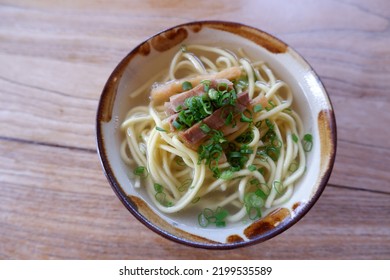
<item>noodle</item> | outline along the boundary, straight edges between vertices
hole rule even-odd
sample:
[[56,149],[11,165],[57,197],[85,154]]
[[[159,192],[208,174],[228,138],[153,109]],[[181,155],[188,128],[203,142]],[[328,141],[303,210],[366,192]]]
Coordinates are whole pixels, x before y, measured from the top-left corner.
[[[135,173],[134,180],[135,187],[146,186],[146,190],[151,199],[159,210],[166,213],[175,213],[191,207],[197,210],[196,215],[201,226],[206,226],[211,223],[221,226],[248,218],[254,220],[260,218],[265,209],[282,204],[290,199],[294,191],[294,185],[304,172],[306,164],[305,153],[301,140],[304,134],[302,122],[298,114],[291,109],[293,95],[288,85],[283,81],[277,79],[271,69],[262,61],[251,61],[242,49],[238,49],[238,54],[219,48],[201,45],[188,45],[181,48],[174,56],[166,72],[160,72],[130,95],[133,99],[141,94],[150,94],[146,91],[155,83],[153,90],[162,93],[154,99],[152,92],[149,106],[139,106],[130,110],[120,127],[125,134],[120,152],[123,161],[131,168],[146,172],[145,177]],[[189,124],[181,116],[190,111],[189,121],[193,119],[191,106],[197,100],[207,114]],[[191,90],[191,96],[186,98],[179,106],[174,105],[174,97]],[[213,128],[206,120],[216,116],[218,111],[224,122]],[[197,142],[190,140],[198,134],[203,134],[202,139]],[[178,88],[179,81],[183,88],[180,93],[171,91]],[[217,106],[217,101],[223,94],[223,102]],[[221,72],[226,73],[227,77],[221,77]]]

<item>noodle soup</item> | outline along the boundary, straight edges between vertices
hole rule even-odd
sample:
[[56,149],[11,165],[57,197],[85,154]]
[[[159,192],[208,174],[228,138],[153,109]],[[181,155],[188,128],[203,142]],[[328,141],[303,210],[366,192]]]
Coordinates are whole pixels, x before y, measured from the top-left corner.
[[301,218],[319,197],[331,172],[335,150],[335,128],[333,112],[326,93],[315,74],[302,58],[285,44],[270,35],[250,27],[224,22],[201,22],[175,27],[154,36],[137,47],[119,64],[107,83],[99,104],[97,130],[99,152],[105,172],[116,193],[125,205],[141,222],[165,237],[189,245],[207,248],[233,248],[266,240],[285,230]]

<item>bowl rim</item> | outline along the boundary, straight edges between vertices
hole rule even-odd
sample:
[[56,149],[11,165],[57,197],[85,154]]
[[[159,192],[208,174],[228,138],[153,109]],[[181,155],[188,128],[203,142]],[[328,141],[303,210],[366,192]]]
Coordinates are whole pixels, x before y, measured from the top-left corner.
[[[150,36],[136,46],[117,64],[106,82],[98,102],[96,117],[96,137],[97,151],[103,171],[111,187],[116,195],[122,203],[134,217],[147,227],[164,238],[178,243],[197,248],[210,249],[217,249],[221,250],[239,248],[257,244],[270,239],[280,234],[290,228],[304,217],[315,204],[323,192],[327,184],[333,169],[336,155],[337,145],[337,128],[333,105],[326,89],[319,76],[305,58],[293,48],[280,39],[258,28],[237,22],[217,20],[201,20],[199,21],[190,21],[169,27]],[[266,232],[251,239],[230,243],[203,243],[190,240],[177,236],[157,226],[150,221],[139,212],[137,206],[130,200],[118,181],[115,176],[115,171],[111,166],[106,153],[102,128],[104,112],[104,108],[103,103],[106,102],[107,94],[112,91],[112,87],[118,85],[119,81],[118,77],[123,73],[132,57],[136,55],[140,48],[152,39],[166,32],[180,28],[200,25],[204,26],[217,25],[225,25],[234,28],[244,27],[263,34],[284,45],[301,59],[312,73],[317,80],[318,84],[322,86],[324,94],[328,101],[330,108],[327,115],[331,139],[326,139],[331,141],[333,148],[329,156],[328,167],[321,179],[315,192],[305,204],[295,213],[294,217],[289,217],[285,219],[276,227]],[[115,90],[114,100],[116,96],[116,88]]]

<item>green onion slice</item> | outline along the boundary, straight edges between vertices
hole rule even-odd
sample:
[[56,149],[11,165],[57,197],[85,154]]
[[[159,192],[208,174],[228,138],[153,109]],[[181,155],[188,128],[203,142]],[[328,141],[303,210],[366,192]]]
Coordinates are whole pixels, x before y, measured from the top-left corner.
[[168,132],[166,130],[160,127],[156,126],[156,128],[155,126],[156,130],[163,132]]
[[253,110],[255,113],[259,112],[263,109],[261,104],[256,104],[253,108]]
[[305,134],[302,141],[303,141],[303,148],[306,152],[310,152],[312,150],[313,144],[313,138],[311,134]]
[[286,189],[283,184],[283,183],[277,180],[274,180],[272,184],[273,188],[275,189],[277,193],[281,195],[282,194],[286,191]]
[[241,122],[247,122],[249,123],[253,121],[253,115],[251,111],[247,109],[245,111],[241,113]]
[[192,84],[190,82],[186,81],[182,83],[182,89],[185,91],[187,91],[193,88]]
[[249,165],[248,168],[248,170],[253,171],[255,171],[257,169],[255,165]]
[[146,168],[147,167],[141,166],[139,166],[135,168],[133,172],[136,175],[141,177],[142,178],[146,178],[148,176],[148,172]]
[[208,134],[211,130],[211,128],[206,124],[204,123],[200,125],[200,129],[205,133]]
[[158,193],[162,193],[163,191],[163,186],[157,183],[154,183],[154,188],[157,194]]

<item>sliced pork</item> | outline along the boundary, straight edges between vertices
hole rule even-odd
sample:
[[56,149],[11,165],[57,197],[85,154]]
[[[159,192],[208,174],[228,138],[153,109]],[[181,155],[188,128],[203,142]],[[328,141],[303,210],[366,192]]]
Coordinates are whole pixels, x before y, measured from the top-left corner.
[[[185,100],[191,97],[196,96],[201,96],[207,93],[204,90],[204,84],[200,84],[189,90],[182,93],[173,95],[169,98],[169,102],[165,102],[165,112],[169,115],[175,114],[177,112],[183,109],[186,109],[185,104]],[[233,83],[230,81],[226,79],[217,79],[215,80],[210,80],[210,88],[217,89],[219,84],[226,84],[227,86],[227,90],[229,90],[233,89]]]
[[194,87],[200,84],[201,81],[206,80],[226,79],[231,80],[238,79],[241,75],[241,68],[237,66],[228,68],[216,73],[197,76],[195,77],[178,80],[171,81],[167,83],[153,86],[152,90],[150,95],[152,100],[158,104],[168,101],[171,96],[176,94],[182,91],[182,83],[186,81],[190,82]]

